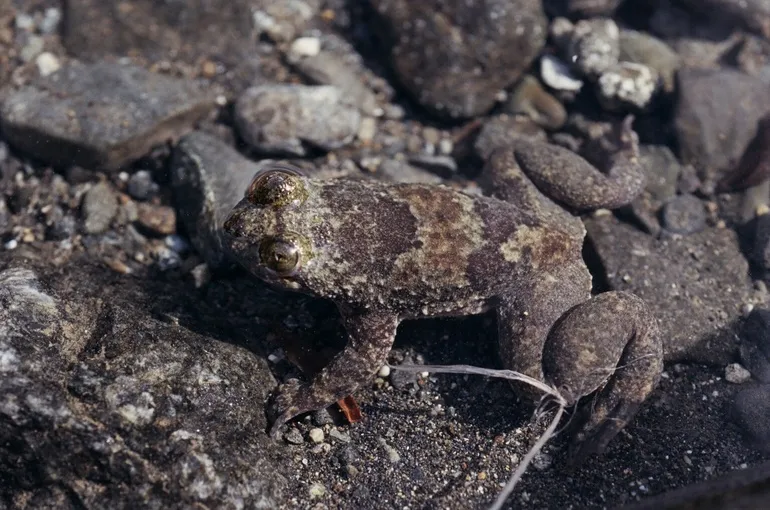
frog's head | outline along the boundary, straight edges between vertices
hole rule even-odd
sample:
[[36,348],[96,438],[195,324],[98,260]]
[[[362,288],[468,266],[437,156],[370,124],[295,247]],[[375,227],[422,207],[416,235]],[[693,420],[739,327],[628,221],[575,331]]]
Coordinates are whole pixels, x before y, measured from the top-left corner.
[[309,195],[307,181],[295,167],[276,163],[257,173],[247,190],[243,199],[235,206],[223,226],[227,243],[231,252],[242,265],[257,276],[271,284],[296,290],[307,290],[301,269],[313,258],[312,244],[304,234],[307,225],[303,206]]

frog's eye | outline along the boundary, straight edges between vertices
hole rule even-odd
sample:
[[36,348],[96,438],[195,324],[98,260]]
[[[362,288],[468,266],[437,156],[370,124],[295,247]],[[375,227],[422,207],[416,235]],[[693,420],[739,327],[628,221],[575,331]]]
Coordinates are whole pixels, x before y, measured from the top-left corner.
[[277,164],[270,166],[256,174],[247,190],[246,197],[253,205],[262,206],[282,207],[291,204],[301,204],[307,197],[307,192],[301,178],[302,174],[298,169],[289,165]]
[[294,275],[299,270],[301,261],[301,250],[299,244],[292,239],[269,238],[261,242],[259,250],[260,261],[266,268],[282,277],[288,277]]

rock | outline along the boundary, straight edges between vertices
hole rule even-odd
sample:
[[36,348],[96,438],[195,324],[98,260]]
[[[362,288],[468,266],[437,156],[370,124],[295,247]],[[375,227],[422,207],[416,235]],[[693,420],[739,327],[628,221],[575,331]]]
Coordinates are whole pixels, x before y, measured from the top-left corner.
[[[321,85],[330,85],[339,89],[346,102],[355,106],[364,114],[375,117],[383,115],[383,110],[379,107],[375,93],[371,89],[364,80],[370,72],[364,65],[361,57],[356,53],[354,48],[345,43],[326,37],[323,42],[334,49],[319,48],[317,52],[300,51],[294,45],[288,53],[288,62],[313,83]],[[322,40],[315,38],[321,45]]]
[[765,384],[743,390],[736,395],[733,407],[732,418],[743,431],[749,441],[765,453],[770,453],[770,385]]
[[663,206],[662,213],[662,219],[664,228],[669,232],[682,235],[689,235],[703,230],[706,226],[706,213],[704,205],[696,196],[687,194],[689,195],[679,195],[670,200]]
[[529,75],[525,75],[516,87],[503,108],[504,113],[517,114],[523,114],[528,116],[537,123],[545,128],[552,129],[560,129],[564,124],[567,117],[566,109],[558,100],[545,90],[537,79]]
[[756,133],[759,120],[770,112],[770,97],[767,93],[768,84],[764,79],[728,69],[710,70],[684,68],[678,72],[679,88],[682,92],[677,103],[674,124],[678,141],[681,161],[695,165],[702,180],[713,183],[721,173],[732,169],[739,160]]
[[488,159],[494,150],[503,147],[508,147],[516,138],[524,138],[538,141],[547,142],[546,132],[530,118],[523,116],[514,116],[502,114],[487,119],[482,128],[474,144],[475,151],[484,160]]
[[235,119],[237,127],[244,141],[260,152],[303,157],[307,154],[310,147],[329,151],[341,147],[352,141],[358,131],[361,116],[357,109],[350,106],[339,89],[329,86],[283,85],[263,85],[250,88],[243,93],[235,104]]
[[290,1],[280,0],[259,0],[256,5],[252,5],[252,16],[254,24],[260,33],[265,33],[275,41],[290,41],[306,26],[319,10],[321,2],[317,0],[294,0]]
[[540,0],[480,0],[476,2],[446,2],[442,0],[427,0],[418,2],[407,0],[369,0],[378,16],[372,23],[372,28],[381,32],[390,50],[390,59],[396,76],[421,105],[436,115],[453,118],[473,117],[485,113],[493,106],[500,91],[514,83],[534,60],[544,45],[547,33],[546,20]]
[[764,0],[684,0],[682,3],[697,14],[705,13],[709,16],[724,23],[739,24],[770,39],[770,4]]
[[[307,22],[318,10],[318,0],[286,2],[282,0],[231,0],[225,3],[209,2],[157,2],[153,0],[104,1],[100,0],[68,0],[63,30],[63,44],[72,55],[82,60],[91,62],[101,60],[108,56],[138,55],[148,62],[183,62],[190,66],[197,66],[204,60],[223,67],[223,72],[215,74],[214,79],[223,83],[231,93],[238,94],[261,76],[259,58],[255,51],[259,32],[269,20],[272,24],[271,33],[293,34],[302,30]],[[301,14],[292,16],[292,7]],[[262,23],[256,26],[257,17]]]
[[242,156],[234,149],[211,135],[196,131],[183,138],[174,150],[170,169],[175,205],[192,243],[198,252],[212,269],[228,264],[222,230],[222,225],[235,204],[242,198],[249,184],[260,167]]
[[770,214],[760,214],[753,221],[753,240],[750,254],[751,260],[767,273],[770,269]]
[[667,146],[661,145],[641,145],[640,150],[639,159],[640,163],[644,169],[647,177],[646,190],[656,202],[664,202],[676,195],[678,182],[681,171],[681,166],[675,155]]
[[276,507],[282,502],[286,481],[267,458],[275,458],[273,442],[265,435],[265,416],[246,402],[262,402],[274,383],[265,362],[247,349],[200,335],[184,327],[156,320],[150,310],[164,300],[161,287],[147,293],[153,282],[116,281],[108,270],[76,263],[64,270],[55,269],[39,281],[31,270],[16,268],[0,272],[0,440],[0,469],[3,473],[0,495],[3,501],[24,501],[36,508],[69,508],[73,505],[91,508]]
[[725,365],[734,361],[738,351],[737,332],[741,318],[741,307],[755,298],[753,288],[748,277],[748,265],[740,250],[735,232],[727,229],[709,228],[687,237],[657,240],[608,215],[592,217],[585,222],[588,234],[606,272],[606,280],[610,289],[629,291],[645,300],[660,323],[666,359],[670,361],[689,361]]
[[[377,178],[392,182],[417,183],[426,183],[439,184],[443,182],[440,176],[409,164],[407,161],[394,159],[379,160],[374,166]],[[369,161],[362,160],[362,165],[367,169]]]
[[177,137],[191,129],[193,124],[211,109],[213,103],[193,83],[154,74],[137,67],[106,63],[87,65],[73,63],[53,74],[9,95],[0,108],[3,132],[8,142],[38,159],[56,165],[68,166],[73,164],[92,169],[114,170],[148,153],[152,147]]
[[59,59],[53,54],[49,52],[43,52],[38,55],[35,60],[36,65],[41,76],[45,77],[59,70],[61,66]]
[[543,82],[551,88],[558,91],[579,92],[583,85],[583,81],[576,77],[565,63],[553,56],[546,54],[541,57],[540,64],[540,71]]
[[103,233],[109,228],[118,211],[118,202],[117,197],[111,187],[104,181],[93,186],[84,194],[81,212],[83,219],[83,229],[85,233],[92,234]]
[[311,429],[308,433],[309,438],[312,442],[317,444],[323,442],[324,438],[324,434],[323,429],[315,427]]
[[139,224],[146,231],[159,236],[170,235],[176,233],[176,211],[171,207],[143,202],[138,204],[137,211],[137,220]]
[[618,63],[620,51],[619,34],[619,29],[616,23],[608,18],[596,18],[588,20],[581,20],[576,23],[570,33],[564,35],[565,45],[563,49],[565,60],[569,62],[584,75],[590,78],[597,78]]
[[770,310],[763,308],[755,308],[748,316],[741,331],[740,355],[743,366],[747,368],[753,377],[762,383],[770,383]]
[[546,10],[556,16],[568,16],[578,18],[588,18],[602,16],[608,16],[614,13],[615,9],[620,5],[621,0],[545,0]]
[[603,72],[597,82],[597,90],[599,99],[604,108],[612,111],[635,110],[644,110],[650,103],[658,88],[659,76],[655,70],[645,65],[629,62],[619,62]]
[[140,170],[131,175],[127,184],[127,193],[133,198],[137,200],[143,201],[147,200],[159,192],[159,187],[153,180],[151,172],[147,170]]
[[748,370],[738,363],[730,363],[725,369],[725,380],[731,383],[736,384],[743,384],[751,379],[751,374]]
[[304,442],[302,435],[299,430],[295,427],[290,427],[284,435],[284,439],[290,444],[298,445]]
[[671,94],[674,90],[676,85],[676,73],[680,66],[680,59],[676,52],[664,42],[647,33],[626,29],[622,29],[619,36],[620,50],[619,57],[620,61],[632,62],[644,65],[655,70],[662,79],[664,92]]

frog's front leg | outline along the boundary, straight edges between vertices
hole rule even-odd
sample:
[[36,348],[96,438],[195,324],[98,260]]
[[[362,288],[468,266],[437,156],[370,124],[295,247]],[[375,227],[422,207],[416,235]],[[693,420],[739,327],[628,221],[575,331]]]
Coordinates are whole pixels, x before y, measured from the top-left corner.
[[644,301],[632,294],[625,292],[606,292],[572,308],[560,318],[549,333],[543,353],[544,380],[558,389],[571,406],[582,397],[596,392],[596,396],[581,410],[586,416],[575,438],[571,454],[572,461],[578,463],[590,455],[602,452],[610,441],[635,415],[641,405],[657,384],[663,369],[663,350],[657,323]]
[[348,337],[347,345],[330,363],[317,374],[309,384],[291,379],[277,389],[268,412],[273,420],[269,434],[276,439],[280,436],[280,429],[283,424],[300,414],[321,409],[352,393],[359,387],[369,381],[385,361],[394,341],[399,320],[398,316],[391,313],[370,311],[366,312],[355,312],[340,308]]

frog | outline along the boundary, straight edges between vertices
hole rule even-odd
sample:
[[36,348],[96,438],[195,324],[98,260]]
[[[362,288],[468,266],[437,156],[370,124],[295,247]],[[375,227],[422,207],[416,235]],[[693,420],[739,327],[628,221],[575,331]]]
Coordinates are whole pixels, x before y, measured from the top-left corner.
[[493,313],[496,318],[499,356],[502,365],[557,388],[569,407],[591,397],[571,439],[571,458],[577,462],[604,451],[611,440],[631,421],[658,383],[663,369],[663,352],[659,325],[643,299],[622,290],[592,294],[592,277],[581,254],[586,232],[579,214],[590,210],[616,208],[631,202],[644,188],[645,177],[638,158],[638,138],[628,118],[612,126],[603,171],[568,149],[547,142],[519,139],[495,149],[485,162],[478,181],[482,194],[442,184],[399,183],[359,179],[316,179],[280,162],[259,171],[222,226],[230,255],[249,272],[273,287],[328,299],[335,303],[348,338],[345,348],[308,382],[293,377],[278,386],[269,404],[269,435],[280,440],[283,425],[301,414],[323,409],[372,381],[386,361],[400,323],[405,320]]

